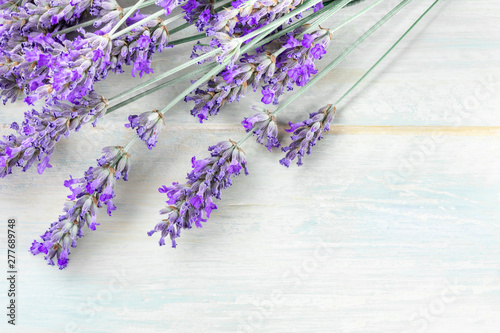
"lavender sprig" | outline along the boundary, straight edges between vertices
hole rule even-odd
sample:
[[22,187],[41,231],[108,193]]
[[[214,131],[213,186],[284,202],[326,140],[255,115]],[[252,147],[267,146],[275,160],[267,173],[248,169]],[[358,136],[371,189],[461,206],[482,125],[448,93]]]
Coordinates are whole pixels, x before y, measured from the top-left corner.
[[86,224],[91,230],[95,230],[97,225],[97,209],[105,205],[110,216],[112,211],[116,209],[112,201],[115,196],[114,189],[117,179],[127,180],[130,167],[130,155],[123,147],[106,147],[102,150],[104,154],[98,161],[98,167],[90,167],[82,178],[71,178],[63,183],[73,193],[67,197],[71,200],[64,207],[64,212],[56,222],[52,223],[50,227],[41,237],[42,242],[34,240],[30,249],[31,253],[35,255],[42,253],[46,254],[45,259],[49,265],[54,265],[54,259],[61,270],[68,266],[70,247],[76,247],[78,238],[83,237],[83,228]]
[[160,214],[166,215],[166,218],[156,225],[154,229],[148,232],[149,237],[158,231],[160,235],[159,246],[165,245],[165,237],[170,236],[172,247],[176,247],[176,240],[180,235],[182,229],[190,229],[194,225],[198,228],[202,227],[202,222],[206,222],[212,211],[218,207],[213,203],[213,198],[220,199],[221,190],[232,185],[231,177],[239,174],[242,169],[248,175],[246,156],[236,142],[230,140],[221,142],[208,148],[212,156],[198,161],[194,156],[191,161],[193,170],[189,173],[185,184],[174,183],[168,187],[163,185],[158,192],[167,194],[167,202],[168,206],[160,210]]
[[311,147],[315,146],[317,142],[322,139],[322,134],[330,130],[330,125],[336,114],[336,109],[330,104],[310,114],[308,119],[304,121],[296,123],[289,123],[290,128],[285,131],[294,133],[291,137],[292,141],[289,146],[281,148],[283,152],[287,152],[286,156],[280,160],[280,164],[289,167],[290,163],[296,158],[298,159],[297,164],[299,166],[303,165],[302,158],[306,155],[311,155]]
[[156,110],[145,112],[139,115],[131,115],[128,117],[129,123],[124,126],[128,128],[136,129],[137,134],[141,140],[145,142],[149,150],[156,146],[158,136],[161,129],[162,125],[166,125],[165,124],[162,113]]
[[279,147],[280,143],[277,137],[278,135],[278,129],[276,121],[276,117],[269,112],[270,111],[257,106],[253,106],[252,109],[259,112],[252,116],[243,120],[242,124],[247,132],[251,132],[257,137],[256,141],[261,144],[265,145],[270,152],[273,147]]
[[92,91],[79,105],[72,105],[62,102],[56,102],[51,106],[47,107],[43,107],[41,113],[34,110],[29,111],[25,113],[25,118],[22,124],[12,123],[11,128],[15,130],[16,134],[5,136],[0,141],[0,177],[4,177],[12,172],[14,166],[21,167],[23,171],[27,171],[35,162],[39,162],[37,169],[38,173],[42,174],[46,167],[52,167],[49,163],[51,156],[55,149],[55,146],[62,136],[68,138],[71,131],[78,131],[84,124],[92,122],[94,126],[99,118],[103,116],[107,106],[107,102],[105,98]]

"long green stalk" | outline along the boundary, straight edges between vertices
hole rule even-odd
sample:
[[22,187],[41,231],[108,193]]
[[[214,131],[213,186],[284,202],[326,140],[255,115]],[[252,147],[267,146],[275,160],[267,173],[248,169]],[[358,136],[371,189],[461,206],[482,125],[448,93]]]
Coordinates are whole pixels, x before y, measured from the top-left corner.
[[376,23],[366,32],[359,38],[345,51],[335,59],[321,71],[317,74],[304,86],[296,93],[287,100],[277,109],[273,113],[273,115],[277,115],[291,103],[295,100],[302,94],[313,86],[341,62],[351,53],[362,43],[376,31],[385,23],[408,4],[413,0],[403,0],[394,8],[392,10]]

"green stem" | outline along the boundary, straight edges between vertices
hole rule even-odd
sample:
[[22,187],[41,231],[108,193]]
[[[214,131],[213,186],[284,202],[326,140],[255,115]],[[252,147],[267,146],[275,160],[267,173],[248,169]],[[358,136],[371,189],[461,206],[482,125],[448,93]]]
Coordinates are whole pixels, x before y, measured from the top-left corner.
[[[210,52],[162,74],[142,84],[121,93],[109,99],[110,103],[125,96],[133,93],[157,82],[204,59],[215,55],[219,49],[217,49]],[[106,114],[110,113],[135,101],[149,94],[171,85],[182,80],[183,77],[189,77],[199,73],[208,68],[208,65],[191,73],[169,81],[152,88],[144,92],[134,96],[116,105],[109,108]],[[255,39],[243,47],[241,51],[243,53],[253,47],[257,47],[268,42],[269,37],[261,41],[262,37]],[[305,21],[310,20],[311,16],[308,16],[295,23],[277,34],[272,36],[272,39],[277,38],[300,25]],[[169,43],[172,45],[177,45],[206,37],[203,33],[195,36],[185,38]],[[323,8],[326,11],[339,5],[334,2]],[[189,87],[190,91],[197,88],[195,87]],[[348,2],[353,0],[345,1],[343,2]],[[314,13],[319,15],[321,13]],[[216,65],[212,64],[211,67]],[[180,97],[184,98],[185,96]]]
[[420,21],[440,0],[436,0],[406,31],[392,46],[392,47],[387,50],[374,64],[348,91],[341,96],[334,105],[337,105],[348,95],[371,73],[387,56],[407,35]]
[[164,15],[164,11],[163,9],[159,11],[158,11],[139,21],[125,28],[114,34],[112,32],[108,33],[109,38],[112,40],[120,36],[129,32],[137,27],[138,27],[156,18],[158,18],[163,15]]
[[184,64],[174,68],[144,83],[134,87],[115,96],[108,101],[112,101],[134,92],[165,78],[179,71],[199,62],[199,61],[213,56],[219,52],[219,49],[216,49],[201,56],[196,58],[192,59]]
[[[106,114],[116,111],[116,110],[140,99],[143,97],[162,89],[187,79],[214,67],[216,64],[209,64],[198,69],[163,83],[153,87],[145,91],[115,105],[107,109]],[[116,99],[114,96],[110,101]]]
[[162,109],[159,113],[163,114],[171,108],[176,104],[182,100],[190,93],[197,88],[211,77],[218,74],[222,70],[224,69],[226,64],[230,62],[230,57],[227,57],[221,64],[217,66],[213,69],[208,72],[194,83],[187,88],[175,98],[169,102],[169,104]]
[[202,39],[207,37],[206,34],[202,33],[203,34],[198,34],[193,36],[187,37],[180,39],[175,40],[169,43],[168,45],[178,45],[194,41]]
[[302,94],[313,86],[334,68],[362,43],[385,23],[391,18],[412,0],[403,0],[393,9],[381,19],[366,32],[357,40],[345,51],[334,60],[328,65],[319,73],[314,76],[311,80],[296,93],[292,96],[277,109],[273,112],[273,116],[278,114]]
[[138,0],[132,7],[119,21],[109,32],[108,35],[110,36],[114,35],[113,34],[126,20],[145,0]]
[[332,30],[329,31],[332,33],[340,29],[349,23],[358,18],[385,0],[379,0],[362,10]]
[[[300,34],[298,37],[302,36],[305,34],[310,32],[315,29],[323,23],[334,14],[336,13],[350,3],[353,0],[345,0],[340,3],[336,3],[330,4],[333,8],[327,11],[321,15],[317,17],[316,21],[313,22],[310,27]],[[353,16],[332,30],[329,30],[329,33],[332,33],[360,16],[384,0],[378,0],[376,3],[370,6],[361,12]],[[283,52],[288,48],[282,47],[273,53],[274,56],[277,56]]]

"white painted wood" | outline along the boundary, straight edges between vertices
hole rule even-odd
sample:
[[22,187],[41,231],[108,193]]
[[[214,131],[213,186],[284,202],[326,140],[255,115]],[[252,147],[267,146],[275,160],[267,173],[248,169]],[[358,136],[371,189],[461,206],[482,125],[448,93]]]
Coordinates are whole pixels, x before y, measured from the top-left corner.
[[[497,56],[499,35],[496,22],[500,9],[491,1],[443,1],[339,109],[338,127],[323,138],[301,168],[279,166],[280,152],[270,153],[250,140],[243,146],[249,160],[250,175],[236,178],[204,228],[184,231],[176,249],[158,246],[156,238],[145,235],[159,219],[158,212],[166,198],[156,190],[161,185],[183,180],[190,166],[190,156],[206,156],[206,146],[228,138],[237,139],[244,134],[238,123],[258,100],[255,94],[222,110],[220,115],[200,126],[188,113],[189,105],[181,105],[167,119],[167,125],[156,148],[150,152],[141,144],[133,147],[133,164],[129,182],[118,182],[115,212],[111,218],[101,211],[98,231],[87,231],[72,254],[69,268],[61,272],[28,253],[29,245],[59,214],[68,191],[61,184],[70,175],[79,175],[100,156],[99,149],[108,144],[124,144],[134,134],[123,127],[127,114],[160,107],[185,87],[178,85],[106,117],[96,128],[87,128],[60,142],[52,160],[54,167],[41,176],[33,170],[0,180],[0,219],[14,217],[18,220],[19,296],[19,325],[14,329],[2,323],[2,332],[350,332],[498,332],[500,299],[499,261],[500,219],[500,147],[497,85],[500,72]],[[296,121],[342,94],[432,1],[418,1],[408,6],[404,13],[379,33],[299,102],[291,106],[279,122]],[[125,75],[109,77],[99,88],[107,97],[138,82]],[[21,118],[25,105],[19,103],[0,107],[1,135],[9,132],[6,124]],[[156,74],[181,62],[187,46],[163,53],[155,62]],[[338,47],[321,63],[325,64],[353,41],[357,32],[350,26],[338,31]],[[375,11],[380,16],[399,1],[387,1]],[[332,21],[332,25],[360,8],[352,6]],[[0,247],[4,250],[6,227],[0,231]],[[0,279],[0,290],[5,300],[6,280]]]

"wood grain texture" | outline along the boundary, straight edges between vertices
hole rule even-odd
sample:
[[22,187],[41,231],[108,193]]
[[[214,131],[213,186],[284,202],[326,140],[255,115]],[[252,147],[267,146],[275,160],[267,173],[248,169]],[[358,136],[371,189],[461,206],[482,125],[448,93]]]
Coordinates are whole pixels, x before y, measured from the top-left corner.
[[[339,107],[334,129],[319,143],[301,168],[279,166],[280,152],[270,153],[250,140],[243,146],[249,160],[250,175],[236,178],[232,187],[224,191],[217,210],[203,228],[184,231],[176,249],[158,246],[156,238],[145,235],[157,222],[165,197],[157,192],[158,186],[184,180],[192,156],[206,156],[206,146],[228,138],[236,140],[245,133],[237,123],[251,114],[250,106],[258,102],[258,96],[250,94],[245,100],[226,107],[221,114],[201,126],[189,113],[189,105],[181,104],[167,118],[167,125],[156,148],[149,152],[142,144],[132,147],[133,164],[129,182],[118,182],[115,212],[111,218],[101,211],[98,231],[87,231],[72,254],[69,268],[61,272],[28,253],[29,244],[56,219],[68,194],[62,183],[70,174],[78,175],[95,162],[103,145],[125,144],[134,134],[122,126],[128,115],[162,106],[186,87],[180,84],[107,116],[95,128],[89,127],[60,141],[51,161],[54,166],[41,176],[33,170],[0,180],[0,218],[5,221],[12,216],[18,220],[19,296],[19,326],[11,328],[2,320],[2,332],[345,332],[464,332],[498,332],[500,303],[500,127],[498,83],[500,76],[498,19],[500,8],[492,1],[443,0],[374,73]],[[288,143],[283,127],[289,121],[300,121],[309,113],[341,96],[432,1],[414,2],[293,106],[279,119],[281,138]],[[321,64],[341,53],[360,33],[399,1],[387,1],[381,5],[357,27],[347,26],[336,34],[338,44]],[[150,77],[134,80],[125,75],[111,76],[97,87],[107,97]],[[155,75],[182,62],[181,55],[189,51],[188,45],[167,51],[155,60]],[[21,119],[25,105],[18,103],[0,107],[0,134],[9,133],[8,122]],[[360,8],[353,5],[330,22],[331,27]],[[0,229],[1,252],[5,250],[6,227]],[[6,280],[0,278],[0,299],[5,300]]]

